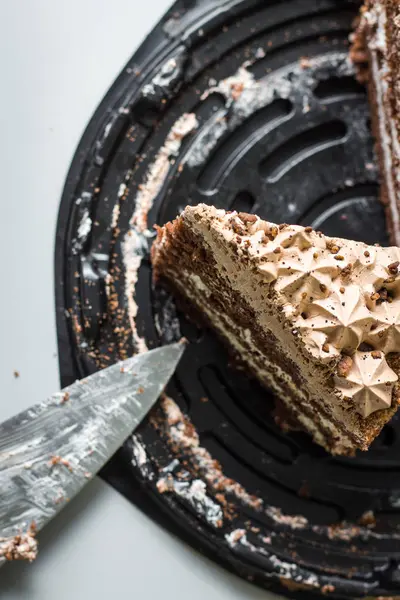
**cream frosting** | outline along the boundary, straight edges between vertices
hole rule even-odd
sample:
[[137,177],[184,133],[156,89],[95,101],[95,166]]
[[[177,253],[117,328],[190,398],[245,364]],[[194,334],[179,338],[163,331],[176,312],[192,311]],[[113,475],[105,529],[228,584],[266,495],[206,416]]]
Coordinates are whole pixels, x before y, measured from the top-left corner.
[[[274,293],[277,304],[281,306],[288,325],[310,355],[323,365],[333,361],[332,370],[343,353],[357,356],[348,375],[338,378],[337,392],[344,398],[351,398],[357,411],[364,417],[372,412],[391,406],[394,383],[399,378],[386,362],[385,355],[390,352],[400,352],[400,249],[396,247],[383,248],[343,239],[329,238],[311,228],[294,225],[277,225],[244,213],[228,212],[203,205],[193,208],[188,206],[183,213],[183,219],[207,218],[214,229],[236,248],[239,259],[250,260]],[[371,344],[371,352],[362,353],[361,348],[364,343]],[[373,357],[373,350],[383,352],[382,360]]]
[[379,347],[384,353],[399,352],[400,344],[400,312],[398,303],[384,303],[377,307],[376,311],[378,318],[378,326],[372,331],[370,331],[367,340],[372,346]]
[[399,378],[396,374],[388,365],[383,353],[376,353],[356,351],[352,359],[352,366],[346,377],[341,377],[335,376],[335,383],[337,388],[342,394],[344,398],[350,398],[357,403],[358,408],[363,417],[367,417],[374,412],[381,409],[390,408],[392,403],[392,396],[394,384]]
[[[329,347],[329,351],[336,355],[342,350],[354,350],[360,345],[366,332],[369,331],[372,323],[370,312],[365,303],[361,288],[356,285],[349,285],[340,289],[336,286],[330,289],[327,297],[322,300],[316,300],[308,306],[309,317],[302,320],[298,318],[296,325],[304,331],[307,343],[312,344],[313,350],[322,351],[322,346],[327,343]],[[320,337],[319,333],[325,334]]]

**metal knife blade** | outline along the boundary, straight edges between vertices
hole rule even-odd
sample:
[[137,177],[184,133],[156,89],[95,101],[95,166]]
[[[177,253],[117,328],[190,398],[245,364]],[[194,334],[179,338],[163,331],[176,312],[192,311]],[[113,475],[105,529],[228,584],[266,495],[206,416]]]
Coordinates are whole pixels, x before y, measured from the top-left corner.
[[184,343],[178,343],[153,350],[126,360],[75,383],[0,425],[0,565],[7,559],[27,558],[33,560],[36,549],[33,526],[37,532],[60,511],[63,507],[101,468],[122,444],[143,419],[154,404],[175,370],[184,350]]

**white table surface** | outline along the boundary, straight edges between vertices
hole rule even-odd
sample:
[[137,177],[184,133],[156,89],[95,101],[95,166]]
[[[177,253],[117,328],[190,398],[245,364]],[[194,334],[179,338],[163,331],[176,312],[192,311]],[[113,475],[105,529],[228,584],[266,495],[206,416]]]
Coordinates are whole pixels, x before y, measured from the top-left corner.
[[[1,337],[0,380],[2,384],[0,403],[0,421],[55,392],[59,385],[53,294],[53,250],[55,226],[60,196],[70,161],[85,126],[103,95],[135,49],[169,5],[169,0],[2,0],[0,4],[0,67],[1,79],[0,112],[1,234],[2,278],[0,299]],[[9,600],[52,600],[130,598],[153,600],[159,596],[179,600],[266,599],[270,596],[222,570],[161,529],[104,482],[96,478],[39,537],[40,553],[34,564],[15,563],[2,569],[0,577],[0,597]],[[13,377],[16,369],[21,377]]]

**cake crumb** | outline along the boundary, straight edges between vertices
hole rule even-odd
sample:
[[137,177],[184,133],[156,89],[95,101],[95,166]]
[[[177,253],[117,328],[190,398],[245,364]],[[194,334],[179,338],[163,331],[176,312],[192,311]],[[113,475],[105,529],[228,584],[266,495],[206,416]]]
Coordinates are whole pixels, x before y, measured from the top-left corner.
[[245,535],[246,537],[246,531],[242,529],[236,529],[238,530],[234,530],[229,536],[231,543],[235,544],[241,540]]
[[275,239],[277,236],[279,232],[278,228],[275,226],[273,226],[270,228],[269,235],[273,238],[271,239]]
[[70,462],[66,459],[58,455],[55,455],[51,457],[50,462],[50,466],[61,465],[65,466],[68,470],[72,472],[72,468]]
[[238,82],[231,85],[231,96],[234,101],[238,100],[240,97],[244,89],[244,83],[242,82]]
[[157,489],[160,494],[163,494],[168,492],[171,491],[169,482],[167,478],[163,478],[159,479],[156,485]]
[[38,544],[36,538],[36,526],[34,522],[32,522],[29,527],[26,533],[16,535],[11,538],[0,538],[0,557],[4,557],[7,561],[20,560],[27,560],[31,562],[37,558]]
[[227,507],[228,503],[225,496],[221,493],[218,493],[214,495],[216,499],[223,507]]
[[347,377],[349,374],[351,370],[353,363],[353,359],[349,356],[343,356],[339,362],[338,364],[337,371],[339,377]]
[[398,405],[400,405],[400,386],[398,386],[394,388],[393,395],[393,401]]
[[60,403],[63,404],[67,402],[70,398],[70,396],[69,392],[64,392],[64,393],[61,399]]
[[13,374],[16,379],[20,377],[20,375],[19,371],[15,370],[14,370]]
[[257,219],[257,218],[255,215],[243,212],[239,212],[238,215],[239,218],[245,223],[255,223]]
[[307,481],[303,481],[303,482],[297,493],[299,497],[304,498],[309,498],[310,496],[310,491],[309,486]]
[[329,345],[328,343],[324,343],[322,346],[323,353],[324,352],[329,353]]
[[359,524],[363,526],[371,527],[372,528],[376,526],[376,519],[374,514],[372,510],[371,510],[364,512],[360,519],[359,520]]
[[386,288],[383,287],[378,291],[380,303],[388,300],[389,296],[388,291]]
[[375,359],[380,359],[382,355],[380,351],[376,350],[375,350],[371,352],[371,356]]
[[342,268],[341,273],[343,277],[348,277],[351,273],[353,266],[350,262],[346,267]]
[[389,265],[388,264],[388,269],[391,274],[396,275],[398,274],[398,270],[400,263],[400,261],[395,261],[397,262],[394,262]]
[[142,386],[140,386],[137,391],[138,394],[140,394],[144,393],[145,390],[144,389]]
[[309,57],[304,56],[300,58],[300,66],[302,69],[306,69],[311,67],[311,63]]
[[325,584],[325,585],[321,587],[321,593],[325,594],[334,592],[336,588],[331,584]]

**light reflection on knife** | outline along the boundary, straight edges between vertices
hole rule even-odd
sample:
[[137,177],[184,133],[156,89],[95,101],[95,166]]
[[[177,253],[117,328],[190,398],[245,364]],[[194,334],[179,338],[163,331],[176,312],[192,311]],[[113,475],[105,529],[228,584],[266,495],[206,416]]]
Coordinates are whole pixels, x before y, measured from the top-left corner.
[[155,403],[174,372],[184,350],[184,344],[179,342],[134,357],[103,370],[58,392],[42,403],[34,406],[0,425],[0,565],[8,560],[19,559],[33,560],[37,552],[36,533],[62,509],[66,502],[78,493],[92,477],[96,474],[140,423]]

